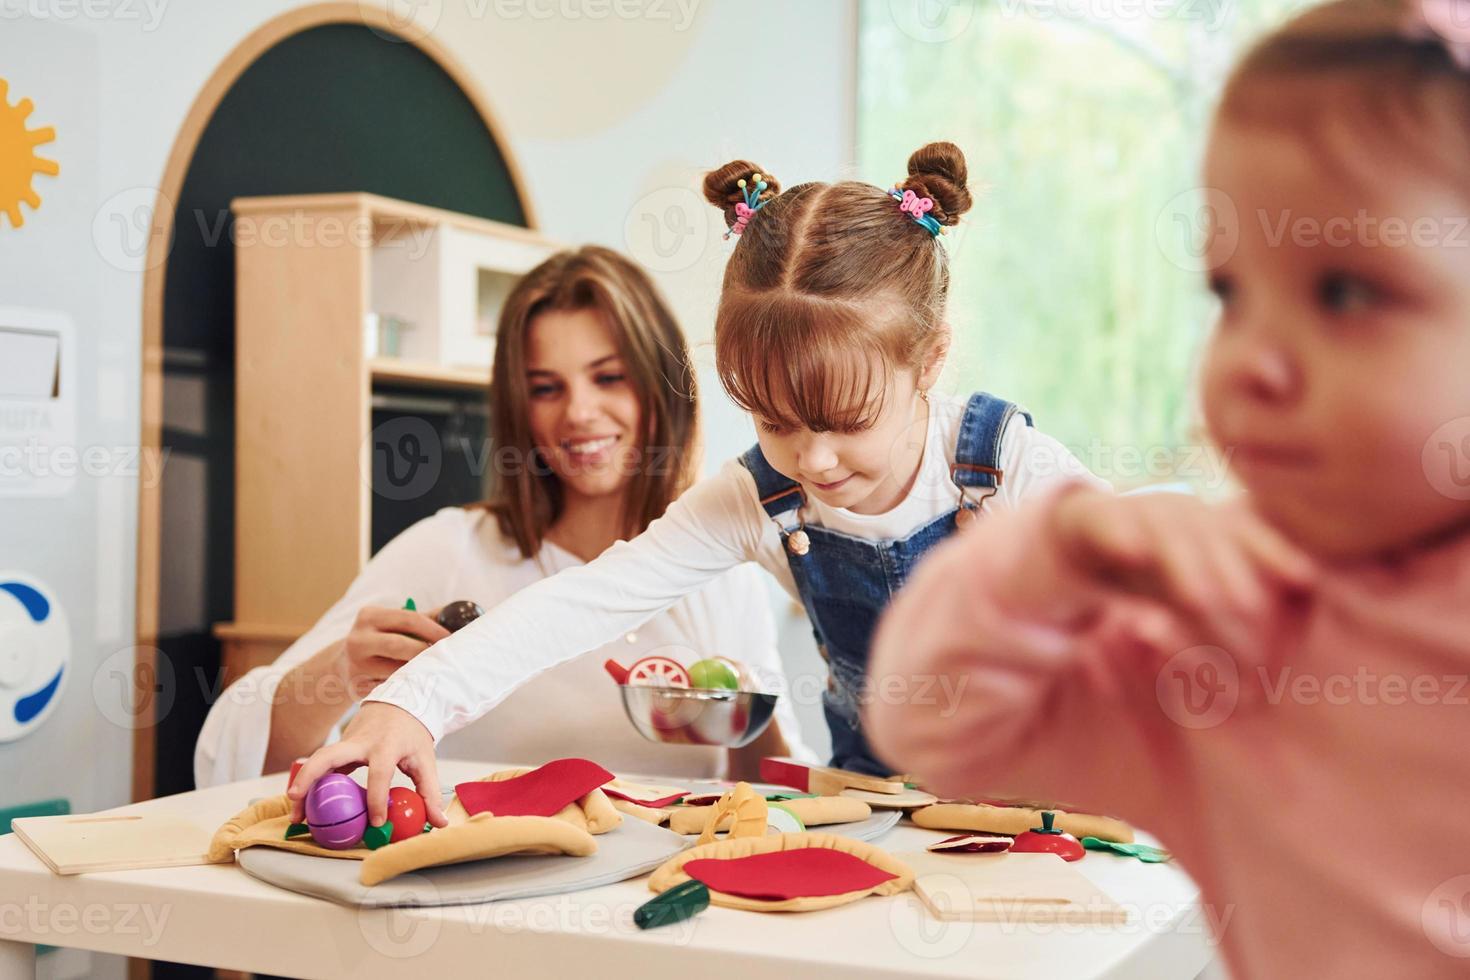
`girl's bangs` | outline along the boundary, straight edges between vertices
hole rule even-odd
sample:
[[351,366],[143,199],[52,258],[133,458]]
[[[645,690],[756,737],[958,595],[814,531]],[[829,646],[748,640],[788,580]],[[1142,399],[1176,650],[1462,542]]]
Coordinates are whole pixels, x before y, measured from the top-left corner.
[[870,427],[882,413],[885,393],[892,376],[894,357],[873,325],[860,321],[852,309],[843,305],[805,301],[787,296],[786,301],[763,299],[722,303],[716,326],[716,362],[721,381],[731,400],[762,422],[784,429],[804,428],[816,432],[850,432]]

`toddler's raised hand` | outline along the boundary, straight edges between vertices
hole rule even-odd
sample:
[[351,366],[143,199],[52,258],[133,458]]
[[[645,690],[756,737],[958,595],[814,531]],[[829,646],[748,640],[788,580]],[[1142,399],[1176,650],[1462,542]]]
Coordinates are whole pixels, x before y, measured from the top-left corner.
[[[1189,633],[1219,644],[1244,662],[1260,659],[1284,600],[1310,592],[1316,574],[1312,560],[1243,505],[1211,506],[1189,495],[1166,493],[1119,496],[1089,489],[1077,489],[1056,502],[1051,527],[1058,553],[1065,566],[1102,588],[1122,591],[1151,601],[1161,615],[1172,618]],[[1173,632],[1167,623],[1158,632]]]

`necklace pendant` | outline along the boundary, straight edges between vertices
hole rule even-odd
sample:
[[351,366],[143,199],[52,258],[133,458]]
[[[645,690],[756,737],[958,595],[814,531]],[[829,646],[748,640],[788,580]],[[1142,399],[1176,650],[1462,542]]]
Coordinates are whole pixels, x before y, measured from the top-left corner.
[[811,544],[809,536],[804,529],[799,528],[787,536],[786,546],[791,555],[804,556],[809,552]]

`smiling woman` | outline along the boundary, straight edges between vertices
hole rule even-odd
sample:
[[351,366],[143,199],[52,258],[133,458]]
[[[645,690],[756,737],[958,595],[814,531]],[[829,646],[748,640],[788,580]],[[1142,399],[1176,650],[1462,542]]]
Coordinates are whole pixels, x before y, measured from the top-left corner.
[[[493,485],[485,503],[445,509],[405,530],[376,555],[344,596],[273,664],[249,672],[214,704],[196,747],[196,780],[201,787],[283,768],[335,738],[345,715],[378,684],[449,633],[434,620],[439,606],[466,598],[488,608],[553,574],[591,560],[619,540],[636,536],[686,487],[696,464],[697,398],[686,344],[677,324],[647,277],[634,264],[608,249],[587,247],[554,255],[519,282],[502,308],[492,383]],[[590,754],[613,771],[662,773],[673,776],[754,776],[762,754],[805,754],[786,698],[777,710],[777,723],[745,749],[656,746],[637,735],[603,671],[603,661],[652,654],[688,664],[720,655],[736,659],[761,678],[763,690],[786,690],[767,595],[753,567],[733,569],[611,644],[544,671],[475,723],[443,740],[440,756],[526,763]],[[418,608],[402,608],[410,595]]]

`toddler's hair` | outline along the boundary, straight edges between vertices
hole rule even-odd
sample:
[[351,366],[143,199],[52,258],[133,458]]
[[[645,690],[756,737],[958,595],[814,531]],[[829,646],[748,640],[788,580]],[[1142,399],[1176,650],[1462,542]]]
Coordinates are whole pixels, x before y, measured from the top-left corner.
[[[947,257],[939,239],[906,215],[886,189],[856,181],[804,183],[785,190],[763,166],[738,159],[706,174],[703,187],[707,200],[724,211],[727,226],[735,224],[735,205],[745,200],[737,182],[759,172],[768,183],[761,206],[742,231],[727,267],[715,325],[716,363],[722,383],[735,403],[772,424],[822,431],[849,431],[866,426],[880,413],[887,382],[899,368],[921,370],[945,345],[944,313],[949,281]],[[929,215],[945,226],[953,226],[972,205],[964,156],[953,143],[939,142],[926,145],[909,157],[907,178],[897,186],[934,201]]]
[[[1470,72],[1453,56],[1452,41],[1425,18],[1425,0],[1338,0],[1308,9],[1262,39],[1238,63],[1227,82],[1218,114],[1219,121],[1269,126],[1288,130],[1305,140],[1315,153],[1360,179],[1373,180],[1373,149],[1391,148],[1394,156],[1470,188]],[[1285,86],[1308,86],[1302,93],[1282,92]],[[1470,16],[1470,2],[1462,2],[1463,13]],[[1470,42],[1461,39],[1458,46],[1470,50]]]

